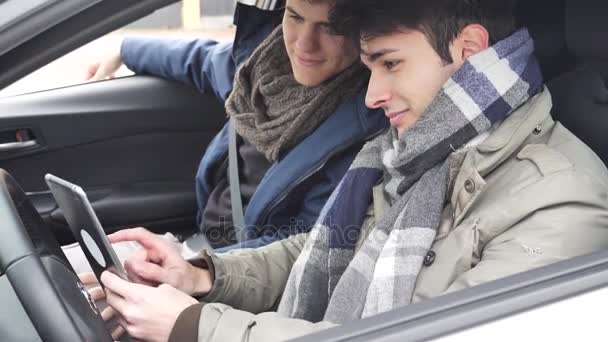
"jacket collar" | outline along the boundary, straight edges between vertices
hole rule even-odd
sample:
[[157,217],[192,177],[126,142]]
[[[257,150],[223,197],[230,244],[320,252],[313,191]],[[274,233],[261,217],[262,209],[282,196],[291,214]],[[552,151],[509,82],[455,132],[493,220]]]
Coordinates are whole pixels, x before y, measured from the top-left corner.
[[546,86],[541,92],[529,100],[523,105],[515,111],[500,124],[485,141],[480,144],[474,149],[474,153],[477,157],[476,167],[479,173],[484,175],[490,172],[522,146],[525,141],[539,125],[547,119],[550,119],[550,113],[552,106],[552,98]]
[[450,201],[454,211],[453,216],[454,222],[452,227],[456,227],[466,215],[474,202],[485,189],[486,183],[484,177],[491,172],[521,149],[527,140],[539,126],[544,125],[543,129],[549,129],[554,123],[550,113],[552,106],[552,101],[550,93],[545,87],[541,92],[529,100],[501,123],[490,135],[485,141],[469,150],[466,155],[454,183]]

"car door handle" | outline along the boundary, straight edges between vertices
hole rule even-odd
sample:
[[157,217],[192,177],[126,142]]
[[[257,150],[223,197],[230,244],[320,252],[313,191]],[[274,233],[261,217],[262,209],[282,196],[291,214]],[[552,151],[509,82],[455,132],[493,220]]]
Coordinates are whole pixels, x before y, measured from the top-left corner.
[[35,140],[28,140],[30,141],[19,142],[15,142],[0,144],[0,152],[7,152],[19,150],[35,146],[37,145],[37,141]]

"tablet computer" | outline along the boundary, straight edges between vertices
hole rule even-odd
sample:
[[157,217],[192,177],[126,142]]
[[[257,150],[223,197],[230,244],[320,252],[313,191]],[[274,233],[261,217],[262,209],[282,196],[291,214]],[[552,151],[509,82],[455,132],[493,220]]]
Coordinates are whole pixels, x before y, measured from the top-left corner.
[[104,271],[108,270],[116,274],[123,279],[128,280],[126,272],[122,264],[113,249],[85,193],[82,188],[65,180],[50,174],[46,174],[45,180],[60,209],[61,209],[70,228],[98,279]]

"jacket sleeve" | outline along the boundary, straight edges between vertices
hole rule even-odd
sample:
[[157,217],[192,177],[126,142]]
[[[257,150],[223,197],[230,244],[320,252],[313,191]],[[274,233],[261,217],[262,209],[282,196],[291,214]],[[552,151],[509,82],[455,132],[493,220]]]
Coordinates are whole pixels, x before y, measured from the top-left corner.
[[314,323],[299,319],[287,318],[275,312],[262,313],[257,315],[243,311],[236,310],[226,305],[220,304],[211,304],[203,306],[200,316],[197,340],[192,341],[218,342],[223,341],[237,341],[256,342],[261,341],[268,342],[289,340],[336,326],[337,325],[330,322],[322,322]]
[[186,309],[179,317],[172,331],[170,341],[280,341],[326,329],[335,325],[328,322],[313,323],[303,320],[286,318],[274,312],[263,312],[277,308],[293,264],[299,255],[306,241],[308,234],[299,234],[257,249],[247,249],[235,250],[222,254],[209,254],[205,252],[201,257],[214,273],[215,279],[213,288],[209,294],[200,299],[204,302]]
[[[455,280],[446,291],[455,291],[511,275],[608,248],[608,206],[606,185],[583,180],[584,176],[575,173],[554,177],[550,184],[564,193],[562,198],[555,199],[553,205],[547,205],[534,211],[530,210],[529,216],[523,218],[509,229],[491,240],[478,252],[479,262]],[[548,183],[537,188],[539,194]]]
[[183,311],[180,315],[169,337],[169,342],[214,342],[233,341],[256,342],[260,341],[267,342],[290,340],[301,336],[310,334],[337,326],[336,324],[329,322],[322,322],[314,323],[299,319],[287,318],[273,312],[254,314],[244,311],[234,309],[227,305],[218,303],[212,304],[201,303],[190,307]]
[[206,39],[166,39],[135,37],[125,38],[121,46],[121,56],[124,64],[130,69],[137,74],[151,75],[195,86],[200,92],[213,94],[222,101],[226,99],[232,88],[236,66],[232,57],[232,49],[233,43],[219,43],[215,41]]
[[308,234],[299,234],[257,249],[249,249],[235,250],[221,254],[208,254],[206,257],[214,270],[215,276],[214,285],[210,293],[200,299],[205,302],[216,302],[226,304],[237,309],[257,313],[271,310],[277,307],[293,265],[305,244]]

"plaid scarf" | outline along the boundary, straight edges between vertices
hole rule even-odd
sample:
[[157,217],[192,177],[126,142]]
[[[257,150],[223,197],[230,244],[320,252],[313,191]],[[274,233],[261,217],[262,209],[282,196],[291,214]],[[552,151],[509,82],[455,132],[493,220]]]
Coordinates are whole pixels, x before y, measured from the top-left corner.
[[[300,255],[292,268],[278,311],[285,316],[316,322],[324,320],[339,323],[364,318],[410,304],[424,257],[433,243],[447,196],[451,153],[505,118],[542,89],[542,77],[538,63],[533,54],[534,44],[526,29],[522,29],[494,46],[468,59],[443,87],[432,103],[418,121],[397,140],[394,129],[366,144],[343,179],[328,200]],[[355,250],[364,216],[372,200],[372,189],[381,179],[391,206],[377,223],[355,256]]]

